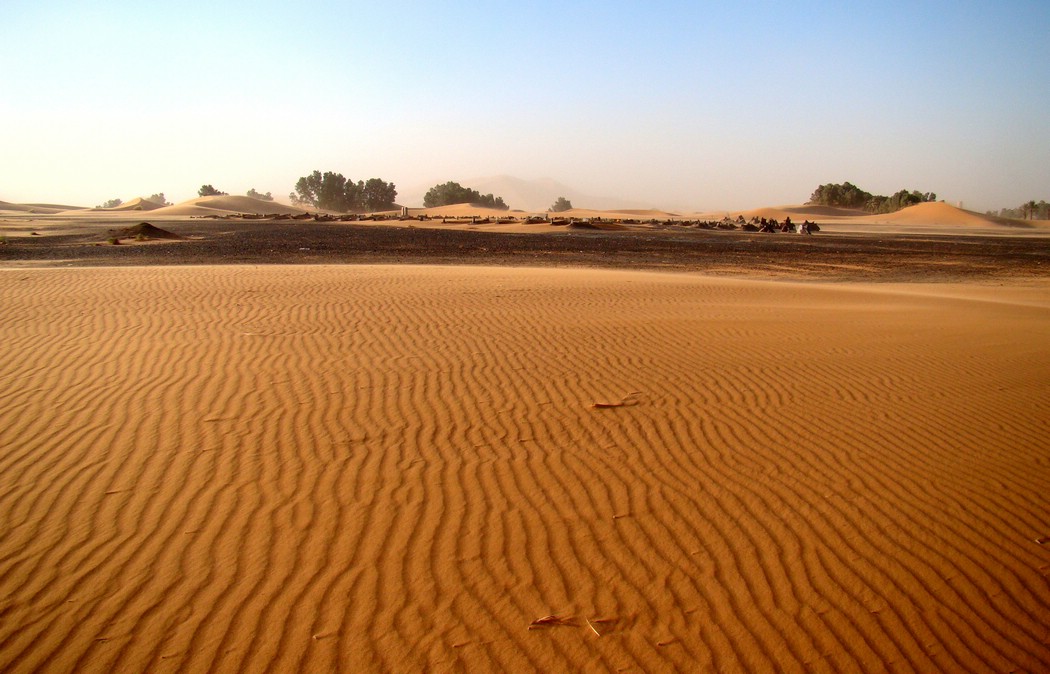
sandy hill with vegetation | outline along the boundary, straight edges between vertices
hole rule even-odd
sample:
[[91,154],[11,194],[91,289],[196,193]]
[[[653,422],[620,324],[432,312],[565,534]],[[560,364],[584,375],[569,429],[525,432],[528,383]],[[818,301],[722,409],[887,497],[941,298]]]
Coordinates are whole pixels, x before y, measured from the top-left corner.
[[409,209],[410,215],[426,215],[431,217],[462,218],[478,217],[485,218],[498,218],[511,216],[516,217],[521,217],[525,211],[515,210],[503,210],[464,203],[418,209]]
[[729,212],[712,212],[694,215],[706,219],[719,219],[726,216],[734,219],[739,216],[749,221],[753,218],[763,218],[781,221],[789,217],[795,222],[807,220],[841,227],[841,231],[846,231],[845,226],[867,227],[876,226],[884,230],[896,228],[900,231],[933,230],[949,233],[953,230],[964,230],[971,231],[979,229],[992,231],[1043,226],[1039,221],[1023,221],[982,214],[962,209],[943,202],[928,202],[914,205],[891,213],[877,214],[860,210],[809,204],[776,206]]
[[224,196],[210,196],[194,198],[174,205],[160,208],[154,212],[158,215],[187,215],[191,216],[212,215],[220,215],[234,213],[283,214],[302,214],[306,210],[271,201],[262,200],[246,196],[222,195]]
[[[689,213],[658,209],[600,209],[579,207],[556,213],[548,213],[547,208],[502,210],[464,203],[431,208],[411,208],[408,213],[413,216],[425,215],[432,218],[497,220],[509,218],[523,219],[527,215],[549,215],[553,218],[561,218],[646,221],[651,220],[697,220],[718,221],[724,218],[764,219],[782,222],[788,218],[795,222],[806,220],[818,223],[826,232],[933,233],[947,235],[961,231],[994,235],[1038,235],[1050,229],[1050,222],[1004,218],[961,209],[943,202],[923,202],[894,212],[879,214],[853,209],[811,204],[798,204],[764,207],[738,211],[716,211]],[[20,204],[0,201],[0,212],[9,216],[58,215],[77,218],[85,216],[140,217],[146,212],[155,217],[200,217],[242,214],[273,215],[296,215],[320,210],[313,208],[302,208],[241,195],[221,195],[194,198],[174,205],[164,206],[139,197],[112,208],[81,208],[52,204]],[[510,231],[505,225],[500,231]]]
[[925,224],[947,225],[961,227],[984,227],[1008,224],[1019,224],[1015,221],[986,215],[958,208],[942,202],[929,202],[914,205],[892,213],[876,216],[881,221],[891,224],[904,224],[908,225]]
[[[596,210],[620,210],[641,208],[651,205],[636,201],[591,195],[549,178],[529,180],[503,175],[456,180],[465,187],[476,189],[482,194],[492,194],[503,199],[505,203],[513,209],[519,209],[530,212],[544,212],[560,197],[565,197],[576,206]],[[410,186],[399,190],[398,202],[407,205],[421,205],[425,194],[433,184]]]
[[148,200],[141,197],[137,197],[114,207],[99,207],[87,209],[75,208],[65,211],[61,214],[79,214],[84,212],[101,213],[114,213],[135,212],[152,211],[160,209],[163,205]]

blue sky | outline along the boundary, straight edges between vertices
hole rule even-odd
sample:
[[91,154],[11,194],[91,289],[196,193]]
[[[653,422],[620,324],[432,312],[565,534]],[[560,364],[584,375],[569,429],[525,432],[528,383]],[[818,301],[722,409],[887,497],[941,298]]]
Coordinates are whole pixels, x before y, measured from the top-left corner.
[[1050,2],[877,2],[864,4],[800,2],[481,2],[477,3],[345,2],[179,2],[4,0],[0,7],[5,36],[0,43],[0,201],[87,204],[163,191],[174,202],[194,197],[203,182],[235,194],[254,188],[284,197],[298,178],[314,169],[338,171],[355,180],[378,176],[403,188],[497,174],[556,179],[589,194],[616,196],[667,208],[730,209],[803,202],[820,183],[850,181],[875,193],[917,188],[982,211],[1050,197]]

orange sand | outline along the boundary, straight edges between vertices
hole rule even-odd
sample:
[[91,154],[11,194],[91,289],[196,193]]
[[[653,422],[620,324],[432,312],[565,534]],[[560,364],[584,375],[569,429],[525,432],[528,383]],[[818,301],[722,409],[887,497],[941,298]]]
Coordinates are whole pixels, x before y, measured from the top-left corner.
[[[551,215],[560,218],[630,220],[639,222],[631,228],[644,228],[649,220],[703,220],[716,221],[726,218],[770,218],[781,221],[789,217],[795,222],[806,220],[818,222],[823,231],[843,233],[913,234],[953,234],[1011,236],[1045,236],[1050,234],[1050,222],[999,218],[961,209],[941,202],[919,204],[890,214],[871,214],[863,211],[811,205],[789,205],[730,212],[678,213],[653,209],[612,211],[577,208]],[[161,207],[139,197],[112,209],[71,207],[42,204],[12,204],[0,200],[0,217],[17,219],[38,216],[61,216],[71,222],[84,219],[97,220],[101,215],[115,219],[143,217],[169,219],[200,217],[219,217],[243,214],[301,214],[318,210],[300,208],[273,201],[264,201],[245,196],[210,196],[195,198],[175,205]],[[507,217],[519,219],[544,212],[507,211],[462,204],[430,208],[409,208],[411,216],[426,215],[440,220],[410,223],[414,227],[467,228],[511,232],[533,232],[553,229],[549,226],[494,222]],[[473,217],[493,221],[478,225],[461,222],[443,222],[439,219],[467,220]],[[384,225],[397,224],[397,221],[385,221]],[[0,221],[0,232],[7,230]]]
[[0,271],[0,670],[65,672],[590,671],[1046,671],[1050,666],[1050,453],[1050,286],[865,286],[776,283],[609,271],[393,267],[204,267]]

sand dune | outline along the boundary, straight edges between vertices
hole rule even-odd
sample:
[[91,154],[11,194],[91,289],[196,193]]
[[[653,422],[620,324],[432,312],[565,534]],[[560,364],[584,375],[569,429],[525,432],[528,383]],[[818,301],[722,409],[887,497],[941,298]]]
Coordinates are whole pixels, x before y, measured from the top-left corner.
[[115,212],[132,211],[151,211],[163,208],[163,204],[159,204],[140,197],[137,197],[118,206],[110,208],[102,208],[90,209],[94,211],[111,211]]
[[410,209],[411,214],[424,214],[432,217],[467,218],[474,216],[498,218],[513,215],[517,217],[521,215],[522,211],[513,211],[489,208],[465,203],[418,209]]
[[54,211],[54,214],[67,215],[89,215],[96,216],[100,213],[118,215],[129,213],[139,213],[145,211],[152,211],[162,209],[162,205],[140,197],[137,197],[116,207],[96,207],[92,208],[64,207],[62,210]]
[[914,205],[889,214],[879,216],[878,220],[893,224],[918,224],[947,225],[961,227],[986,227],[997,224],[997,219],[961,209],[942,202],[931,202]]
[[887,214],[874,214],[859,210],[838,208],[808,204],[792,206],[764,207],[731,213],[731,217],[743,216],[747,220],[754,218],[770,218],[782,221],[788,216],[794,221],[805,219],[825,221],[830,220],[843,223],[874,224],[927,225],[941,227],[993,227],[1002,224],[1003,219],[986,216],[957,208],[942,202],[933,202],[920,204]]
[[796,216],[801,216],[812,219],[824,217],[845,217],[864,216],[868,215],[865,211],[858,209],[851,209],[811,204],[806,204],[795,206],[782,206],[777,209],[797,220]]
[[25,214],[54,214],[75,209],[78,207],[50,204],[18,204],[0,201],[0,213]]
[[[1050,223],[1006,219],[963,210],[941,202],[919,204],[890,214],[871,214],[863,211],[805,204],[757,208],[741,211],[714,211],[702,213],[680,213],[656,209],[602,210],[579,208],[551,215],[562,218],[628,220],[707,220],[764,218],[782,221],[789,217],[794,221],[810,220],[818,223],[830,233],[916,233],[949,235],[960,230],[989,235],[1041,235],[1050,229]],[[160,207],[140,197],[113,209],[76,209],[66,206],[0,203],[0,212],[14,217],[33,214],[41,214],[97,217],[101,211],[114,217],[133,216],[144,209],[157,217],[200,217],[239,214],[303,214],[308,210],[274,202],[264,201],[245,196],[213,196],[193,199],[171,206]],[[425,215],[436,218],[469,219],[473,217],[484,219],[522,218],[528,215],[545,215],[545,211],[501,210],[465,204],[457,204],[440,207],[408,209],[411,216]],[[536,232],[536,226],[479,225],[483,228],[502,231]],[[413,226],[436,226],[433,222]]]
[[[549,213],[542,211],[527,213],[533,215],[547,215],[560,218],[593,218],[616,219],[666,219],[677,217],[676,214],[653,209],[641,210],[623,210],[615,211],[576,208],[556,213]],[[522,217],[527,212],[516,210],[502,210],[464,204],[456,204],[446,206],[418,209],[410,209],[411,215],[424,214],[434,217],[465,218],[473,216],[495,218],[508,217]]]
[[845,209],[808,204],[804,205],[765,207],[731,213],[731,217],[743,216],[747,220],[754,218],[764,218],[782,221],[789,217],[794,221],[826,219],[827,218],[862,218],[871,215],[859,210]]
[[763,207],[739,212],[733,212],[730,217],[735,218],[740,216],[749,221],[753,218],[760,218],[773,219],[782,221],[789,217],[794,221],[803,219],[809,214],[803,210],[789,210],[785,207]]
[[265,201],[246,196],[228,196],[216,196],[200,197],[166,207],[160,208],[155,211],[155,215],[220,215],[225,213],[274,214],[297,214],[307,212],[302,209],[271,201]]
[[245,196],[212,196],[196,198],[170,206],[164,206],[139,197],[112,208],[83,208],[67,206],[26,204],[11,204],[0,201],[0,212],[50,214],[97,217],[101,213],[114,216],[135,215],[148,210],[152,216],[193,216],[249,213],[268,214],[297,214],[307,212],[302,209],[275,202],[260,200]]
[[21,213],[29,212],[34,208],[31,206],[20,204],[16,204],[0,201],[0,212]]
[[824,671],[1047,671],[1050,555],[1050,425],[1050,302],[1046,287],[796,285],[636,273],[407,267],[271,267],[0,270],[0,425],[0,671]]
[[674,213],[653,209],[626,209],[611,211],[577,208],[554,214],[559,217],[593,218],[646,220],[651,219],[668,220],[679,216]]

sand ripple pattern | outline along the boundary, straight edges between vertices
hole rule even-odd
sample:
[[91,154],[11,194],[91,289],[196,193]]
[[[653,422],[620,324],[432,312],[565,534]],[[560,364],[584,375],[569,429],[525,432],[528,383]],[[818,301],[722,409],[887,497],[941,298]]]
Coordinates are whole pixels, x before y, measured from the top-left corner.
[[[206,267],[159,269],[2,270],[0,278],[0,672],[710,671],[859,672],[1050,671],[1050,304],[1043,288],[1016,302],[903,289],[779,284],[620,272],[403,267]],[[632,404],[599,409],[637,391]]]

